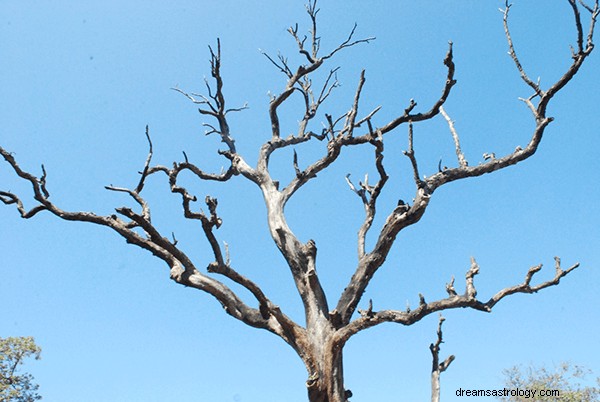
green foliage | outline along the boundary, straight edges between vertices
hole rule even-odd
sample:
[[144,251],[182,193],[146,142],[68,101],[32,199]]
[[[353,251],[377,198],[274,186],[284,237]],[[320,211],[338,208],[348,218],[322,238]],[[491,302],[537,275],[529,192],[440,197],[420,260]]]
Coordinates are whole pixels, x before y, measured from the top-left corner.
[[33,383],[33,376],[28,373],[24,373],[20,374],[18,369],[26,358],[33,356],[37,361],[40,357],[41,348],[35,344],[33,337],[9,337],[7,338],[0,338],[0,402],[30,402],[38,400],[42,398],[37,392],[39,385]]
[[[520,366],[513,367],[504,371],[506,388],[513,390],[532,390],[536,391],[535,401],[544,402],[596,402],[600,401],[600,377],[596,379],[596,383],[594,386],[587,378],[593,373],[586,368],[568,363],[563,363],[552,371],[544,367],[528,367],[525,375]],[[500,397],[499,399],[506,402],[518,402],[531,400],[521,396],[511,396],[509,397]],[[547,391],[550,390],[559,390],[560,396],[540,396],[540,391]]]

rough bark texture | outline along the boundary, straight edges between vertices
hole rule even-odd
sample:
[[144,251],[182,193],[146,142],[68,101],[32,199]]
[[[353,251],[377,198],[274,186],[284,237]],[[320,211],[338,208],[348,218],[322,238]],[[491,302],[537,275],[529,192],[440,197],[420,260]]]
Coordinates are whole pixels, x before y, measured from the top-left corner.
[[[320,51],[320,40],[317,34],[317,15],[316,0],[306,5],[311,25],[308,37],[299,34],[297,25],[288,29],[306,63],[293,68],[283,56],[275,58],[265,54],[269,61],[287,77],[287,84],[280,94],[272,96],[269,108],[271,136],[261,147],[257,164],[252,168],[237,150],[229,127],[228,114],[245,108],[226,108],[221,71],[220,41],[210,52],[211,73],[214,83],[205,96],[192,94],[176,89],[198,106],[201,114],[215,121],[207,125],[209,134],[218,135],[226,148],[218,152],[228,161],[228,167],[220,173],[208,173],[187,159],[171,166],[152,165],[153,149],[148,131],[149,152],[138,183],[134,188],[107,186],[107,190],[128,193],[137,207],[116,207],[116,214],[102,216],[90,212],[66,211],[51,201],[44,167],[40,178],[23,170],[9,151],[0,147],[0,154],[19,178],[30,183],[36,205],[30,209],[25,209],[21,196],[8,191],[0,191],[0,200],[5,204],[15,206],[22,217],[28,219],[44,210],[64,220],[93,223],[113,230],[132,244],[148,251],[168,264],[171,278],[178,283],[206,292],[218,300],[229,315],[253,327],[265,329],[280,337],[295,350],[306,366],[308,377],[306,384],[310,402],[344,402],[352,395],[344,386],[342,350],[349,338],[361,331],[385,322],[410,325],[435,312],[459,308],[468,308],[488,312],[504,297],[517,293],[533,293],[559,283],[560,279],[576,268],[577,263],[564,270],[557,257],[555,278],[536,285],[531,284],[534,274],[541,269],[541,265],[530,268],[521,284],[499,290],[487,300],[478,298],[474,280],[480,269],[474,258],[465,277],[465,293],[456,293],[453,278],[446,286],[448,297],[428,302],[423,295],[416,309],[374,311],[371,300],[366,310],[356,310],[372,278],[385,261],[399,232],[419,221],[424,214],[436,189],[451,182],[494,172],[516,164],[532,156],[538,148],[545,130],[553,119],[545,113],[549,102],[573,78],[592,51],[594,26],[599,12],[598,0],[592,6],[567,0],[573,9],[577,41],[572,54],[572,63],[560,78],[546,89],[530,79],[519,62],[508,27],[509,5],[503,10],[505,32],[510,54],[522,79],[534,93],[522,100],[534,116],[535,126],[528,145],[502,156],[486,155],[486,163],[470,166],[461,149],[459,135],[444,105],[456,82],[452,42],[443,60],[447,75],[439,98],[430,106],[420,110],[412,99],[392,120],[379,124],[374,121],[380,106],[363,115],[358,114],[361,94],[366,81],[364,70],[360,76],[355,95],[347,112],[337,117],[324,113],[326,125],[319,134],[307,128],[337,84],[336,68],[331,69],[319,90],[313,91],[312,73],[323,67],[336,53],[375,38],[355,39],[355,26],[345,41],[324,56]],[[372,147],[378,177],[369,183],[368,177],[357,185],[346,175],[347,184],[364,205],[365,218],[358,232],[358,260],[354,273],[331,310],[317,274],[317,246],[313,240],[303,243],[294,234],[285,219],[284,206],[297,191],[336,161],[344,149],[355,146]],[[294,322],[250,279],[238,273],[229,261],[229,250],[219,242],[215,233],[222,221],[217,212],[217,199],[205,196],[206,210],[193,206],[198,198],[177,182],[180,172],[192,173],[199,180],[227,182],[234,176],[241,176],[257,185],[264,198],[270,235],[286,262],[305,311],[305,325]],[[150,207],[142,195],[147,177],[163,173],[169,181],[171,192],[181,197],[184,217],[199,222],[215,256],[204,273],[177,243],[174,236],[164,236],[151,222]],[[367,249],[365,239],[373,224],[378,199],[388,179],[384,164],[384,139],[403,125],[408,129],[408,148],[404,153],[412,165],[415,189],[412,205],[400,200],[395,208],[389,210],[372,249]],[[441,167],[430,177],[422,177],[413,143],[413,133],[417,123],[439,117],[445,119],[454,142],[457,159],[455,167]],[[295,150],[292,161],[296,176],[285,185],[273,179],[269,170],[270,155],[279,150],[311,141],[326,142],[326,152],[318,159],[301,170]],[[301,97],[306,105],[296,133],[282,138],[278,110],[292,95]],[[439,394],[439,376],[451,362],[438,363],[441,328],[440,323],[438,344],[433,345],[432,394]],[[252,306],[245,302],[219,277],[225,277],[247,289],[257,301]],[[590,15],[588,32],[584,32],[580,8]]]

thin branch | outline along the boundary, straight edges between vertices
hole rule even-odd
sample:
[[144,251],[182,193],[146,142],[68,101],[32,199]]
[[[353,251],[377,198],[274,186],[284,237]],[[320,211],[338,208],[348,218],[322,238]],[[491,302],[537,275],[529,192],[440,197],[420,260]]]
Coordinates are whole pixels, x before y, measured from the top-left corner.
[[367,205],[368,203],[368,199],[366,195],[365,190],[364,188],[357,189],[354,185],[350,179],[350,173],[346,174],[345,179],[351,190],[360,197],[363,203],[363,204]]
[[[330,71],[320,93],[317,101],[317,105],[319,105],[327,99],[331,93],[333,89],[339,87],[339,82],[337,78],[337,72],[340,68],[338,66]],[[333,81],[331,85],[329,83],[333,77]]]
[[43,211],[47,209],[44,205],[39,205],[29,210],[26,210],[23,203],[18,196],[10,192],[0,191],[0,200],[6,205],[10,205],[15,204],[22,218],[28,219],[34,216],[39,212]]
[[350,110],[347,115],[346,123],[344,124],[344,128],[341,133],[347,135],[348,137],[352,137],[354,131],[356,118],[358,111],[359,103],[361,94],[365,81],[365,72],[364,68],[361,72],[357,89],[355,95],[354,101],[352,106]]
[[[211,110],[204,113],[215,115],[219,112],[212,106],[210,99],[205,96],[200,94],[190,94],[176,87],[171,88],[171,89],[183,95],[195,104],[202,105],[208,105]],[[202,99],[197,99],[194,97],[199,97]],[[209,87],[207,82],[207,86]]]
[[311,36],[312,40],[311,39],[312,57],[308,59],[317,59],[320,46],[320,38],[317,34],[317,15],[320,10],[316,8],[317,0],[314,0],[312,3],[310,0],[306,7],[312,23],[312,27],[310,31]]
[[565,276],[580,266],[579,262],[564,270],[561,267],[561,261],[559,257],[555,257],[555,274],[553,278],[547,281],[531,287],[531,281],[534,275],[542,269],[542,264],[530,268],[523,283],[512,287],[503,289],[497,293],[485,303],[485,307],[490,310],[494,305],[507,296],[518,293],[525,293],[529,294],[537,292],[548,287],[558,285],[561,278]]
[[440,106],[440,112],[444,118],[447,122],[454,141],[456,153],[460,168],[461,167],[465,167],[469,165],[465,158],[460,146],[460,140],[457,132],[455,128],[454,123],[446,112],[443,106]]
[[225,115],[232,112],[239,112],[244,110],[249,109],[248,103],[246,101],[243,106],[236,108],[232,108],[226,109],[224,113]]
[[568,0],[568,1],[572,8],[575,19],[575,23],[577,31],[577,48],[578,54],[584,50],[584,45],[583,40],[584,40],[582,23],[581,22],[581,16],[577,4],[577,0]]
[[446,284],[446,290],[449,296],[450,297],[457,296],[457,293],[454,287],[455,278],[452,275],[450,282]]
[[364,317],[368,318],[372,316],[373,312],[373,304],[372,299],[369,299],[369,301],[368,306],[366,310],[363,310],[359,309],[358,311],[361,316]]
[[[381,106],[378,106],[367,115],[354,124],[354,127],[357,128],[362,127],[360,126],[366,122],[371,125],[371,120],[374,115],[380,110],[381,110]],[[371,127],[369,130],[369,134],[371,134],[371,135],[376,131]]]
[[[545,92],[544,97],[540,101],[537,109],[540,116],[545,116],[546,107],[555,94],[563,88],[577,73],[585,60],[591,53],[594,48],[593,37],[594,30],[600,10],[599,4],[598,0],[596,0],[594,10],[591,16],[590,21],[588,39],[585,48],[580,48],[576,54],[573,54],[573,60],[571,65],[561,78]],[[579,13],[575,13],[576,25],[581,24]]]
[[413,170],[413,174],[414,180],[418,188],[422,186],[423,181],[421,180],[419,172],[418,165],[415,155],[413,141],[413,123],[409,121],[408,130],[408,150],[403,151],[403,154],[408,157],[411,163]]
[[[221,141],[227,145],[228,152],[232,154],[236,154],[235,140],[231,135],[229,125],[226,116],[229,112],[241,111],[247,109],[247,104],[238,108],[231,108],[227,109],[225,106],[225,97],[223,91],[223,80],[221,74],[221,46],[220,39],[217,37],[217,46],[216,51],[209,45],[211,73],[215,83],[215,91],[213,92],[209,83],[205,80],[208,93],[208,97],[203,95],[189,94],[177,88],[172,89],[184,95],[195,104],[204,105],[209,108],[198,108],[199,113],[210,116],[216,119],[218,123],[218,128],[205,122],[203,125],[210,128],[206,133],[207,135],[215,133],[221,137]],[[193,95],[201,97],[201,99],[196,99]]]
[[508,43],[509,49],[509,54],[514,62],[520,74],[523,81],[532,88],[538,96],[542,97],[544,94],[539,85],[530,79],[524,70],[516,53],[512,39],[509,29],[508,20],[509,11],[511,7],[507,0],[505,4],[505,9],[499,11],[503,12],[503,20],[505,35]]
[[295,171],[296,177],[300,177],[302,176],[302,172],[300,170],[298,166],[298,157],[296,151],[297,150],[293,150],[293,166]]
[[294,75],[293,74],[289,67],[287,63],[287,59],[286,59],[278,53],[278,57],[280,61],[279,63],[274,60],[269,54],[259,49],[260,52],[279,70],[289,78],[290,78]]
[[448,50],[442,63],[447,67],[447,74],[444,86],[440,97],[434,104],[429,111],[422,113],[412,113],[412,112],[418,104],[411,98],[409,106],[405,109],[403,114],[394,119],[379,129],[383,135],[393,130],[401,124],[411,121],[414,123],[429,120],[436,116],[439,112],[439,108],[445,103],[453,87],[457,83],[454,78],[455,70],[455,65],[453,61],[453,44],[450,40],[448,44]]
[[135,190],[135,193],[139,194],[143,189],[146,177],[147,177],[153,153],[152,142],[149,133],[149,128],[146,124],[145,134],[148,142],[149,148],[148,155],[141,174],[140,180]]
[[593,9],[588,6],[582,1],[579,2],[591,13],[591,20],[588,32],[586,48],[590,51],[594,48],[593,40],[595,24],[600,13],[600,1],[596,0]]
[[369,186],[367,180],[369,176],[365,176],[365,181],[363,189],[370,194],[368,201],[363,200],[365,207],[365,219],[358,232],[358,256],[360,260],[366,255],[366,236],[372,225],[376,214],[376,204],[379,196],[389,177],[386,172],[383,163],[383,154],[384,146],[381,137],[372,139],[371,143],[375,148],[375,163],[377,171],[379,175],[379,179],[374,186]]
[[579,0],[579,2],[585,9],[591,13],[595,12],[594,11],[592,8],[583,1],[581,0]]
[[354,46],[361,43],[369,43],[377,38],[373,37],[370,37],[362,39],[356,40],[352,40],[358,24],[355,23],[350,33],[345,41],[341,43],[338,47],[322,58],[324,60],[328,59],[335,55],[338,52],[346,48]]
[[[105,186],[105,189],[110,190],[108,191],[122,192],[126,193],[132,197],[142,208],[142,214],[141,216],[145,221],[150,222],[151,220],[150,210],[148,205],[146,201],[141,197],[139,193],[133,190],[127,188],[117,187],[111,185],[109,186]],[[133,221],[127,224],[127,228],[132,228],[138,226],[138,224]]]
[[[308,64],[299,66],[294,74],[284,58],[279,55],[279,63],[263,52],[270,62],[289,78],[285,88],[279,95],[271,97],[269,112],[271,123],[272,137],[271,141],[277,141],[281,136],[281,132],[278,113],[278,107],[291,96],[295,89],[299,89],[305,98],[306,108],[306,113],[300,124],[299,136],[304,136],[307,122],[315,115],[318,108],[338,84],[336,79],[332,85],[327,85],[337,69],[331,70],[320,94],[316,101],[309,101],[309,98],[315,99],[308,85],[304,85],[300,81],[316,70],[327,60],[343,49],[362,43],[367,43],[376,38],[372,37],[352,41],[356,28],[355,24],[347,39],[327,55],[322,57],[318,56],[320,45],[320,38],[317,34],[317,15],[319,11],[316,7],[316,1],[309,1],[306,9],[311,21],[312,26],[310,30],[311,38],[311,51],[305,50],[306,35],[302,39],[298,33],[298,25],[290,27],[288,31],[295,40],[299,50],[308,60]],[[265,159],[262,163],[266,166],[269,155],[264,155]],[[300,82],[300,88],[295,86]],[[305,84],[311,81],[306,79]]]

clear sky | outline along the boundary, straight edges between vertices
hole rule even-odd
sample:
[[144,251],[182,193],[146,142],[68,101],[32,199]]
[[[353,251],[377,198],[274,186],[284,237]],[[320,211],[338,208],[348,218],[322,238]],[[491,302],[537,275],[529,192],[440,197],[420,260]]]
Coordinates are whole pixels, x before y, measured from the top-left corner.
[[[259,48],[275,56],[279,50],[294,63],[301,61],[285,28],[296,22],[308,29],[302,1],[113,1],[91,2],[4,0],[0,2],[0,145],[13,152],[23,168],[39,174],[44,162],[53,201],[66,209],[108,213],[130,201],[123,195],[104,191],[104,185],[135,186],[148,151],[143,129],[147,123],[154,142],[155,162],[167,165],[182,158],[181,150],[199,165],[215,172],[228,163],[216,155],[219,139],[203,136],[202,118],[191,103],[171,88],[203,92],[203,77],[210,75],[207,46],[222,38],[224,92],[231,107],[249,104],[249,109],[232,117],[231,124],[240,152],[253,164],[260,144],[269,138],[268,93],[280,92],[285,78],[261,55]],[[536,156],[500,173],[451,184],[437,191],[423,220],[399,235],[395,249],[366,292],[376,309],[417,306],[419,291],[429,300],[445,297],[444,285],[454,274],[459,292],[472,255],[479,261],[478,292],[484,300],[503,287],[520,283],[529,266],[545,263],[537,281],[553,277],[553,256],[561,256],[565,267],[579,261],[583,266],[554,287],[535,295],[516,295],[498,304],[492,314],[465,310],[447,311],[442,356],[452,353],[458,357],[442,378],[442,397],[444,401],[464,400],[453,396],[458,388],[497,388],[502,386],[502,370],[516,364],[553,364],[569,360],[600,372],[597,348],[600,266],[599,162],[600,136],[600,54],[593,54],[574,81],[552,103],[548,113],[555,117]],[[42,360],[25,366],[35,375],[45,400],[51,402],[295,402],[306,401],[306,371],[294,352],[278,338],[233,320],[207,295],[173,283],[163,262],[127,244],[116,234],[91,225],[65,222],[43,213],[31,221],[22,221],[13,207],[0,207],[0,306],[0,336],[32,335],[43,349]],[[531,95],[508,56],[500,11],[503,1],[393,1],[322,0],[319,26],[324,51],[338,45],[357,21],[357,37],[376,36],[376,41],[347,50],[329,62],[328,68],[342,66],[337,76],[343,85],[321,111],[340,115],[350,106],[361,68],[367,69],[361,111],[364,115],[378,105],[384,106],[373,122],[381,126],[402,111],[413,97],[424,111],[439,97],[445,76],[443,61],[449,39],[454,42],[457,84],[446,106],[461,136],[463,150],[471,165],[481,162],[484,151],[503,155],[527,143],[534,123],[521,98]],[[332,305],[346,284],[356,263],[356,232],[363,218],[362,205],[343,180],[347,172],[357,179],[374,170],[370,150],[346,152],[336,166],[299,192],[287,208],[289,224],[302,241],[314,238],[319,248],[318,269]],[[429,399],[430,343],[435,340],[436,314],[408,328],[387,323],[353,337],[344,350],[346,384],[354,393],[353,401],[421,401]],[[207,194],[218,197],[223,224],[217,235],[230,245],[232,264],[259,284],[292,317],[302,320],[301,307],[284,263],[267,234],[262,198],[257,188],[238,177],[225,185],[185,182],[201,199]],[[571,60],[569,45],[576,43],[573,19],[567,1],[538,2],[518,0],[511,11],[515,44],[527,71],[545,87],[558,78]],[[167,233],[173,232],[201,267],[212,257],[198,225],[182,221],[179,198],[169,193],[165,178],[158,176],[149,181],[145,194],[152,204],[154,221]],[[386,138],[385,162],[391,176],[373,232],[399,198],[410,200],[413,189],[410,166],[401,151],[407,148],[404,126]],[[456,164],[451,136],[443,119],[415,126],[415,146],[423,175],[435,174],[439,157],[449,166]],[[0,188],[28,196],[30,188],[18,182],[6,164],[0,165]],[[283,182],[293,175],[290,150],[275,156],[272,165]],[[283,132],[292,132],[301,112],[290,105],[282,115]],[[319,156],[320,148],[297,148],[301,166]],[[318,131],[322,113],[313,126]]]

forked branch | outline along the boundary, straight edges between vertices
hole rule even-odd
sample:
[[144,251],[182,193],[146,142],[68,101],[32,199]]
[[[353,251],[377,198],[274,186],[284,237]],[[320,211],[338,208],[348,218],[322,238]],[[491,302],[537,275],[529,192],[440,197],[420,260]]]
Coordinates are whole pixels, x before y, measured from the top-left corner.
[[207,95],[193,94],[189,94],[176,87],[172,89],[182,94],[194,103],[201,106],[198,110],[200,114],[211,116],[217,120],[218,128],[208,123],[204,123],[204,126],[208,128],[206,135],[216,133],[221,137],[221,141],[227,145],[228,151],[232,154],[236,154],[235,141],[230,132],[230,128],[226,117],[228,113],[235,112],[247,109],[247,104],[241,107],[227,109],[225,105],[225,97],[223,91],[223,81],[221,73],[221,46],[220,39],[217,39],[217,46],[216,53],[210,45],[209,47],[210,57],[211,75],[215,82],[214,94],[209,82],[205,79],[205,83],[207,91]]
[[386,172],[383,163],[383,154],[384,146],[382,138],[380,136],[373,139],[371,142],[375,149],[375,163],[379,176],[379,180],[373,185],[369,185],[368,180],[368,174],[365,175],[364,182],[359,182],[360,189],[356,188],[350,179],[350,174],[346,174],[346,180],[351,190],[357,194],[362,200],[365,210],[365,218],[358,232],[358,258],[363,258],[366,252],[366,235],[371,227],[376,214],[376,208],[377,200],[389,177]]

